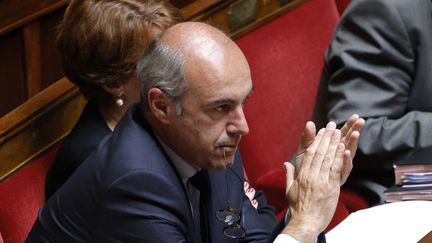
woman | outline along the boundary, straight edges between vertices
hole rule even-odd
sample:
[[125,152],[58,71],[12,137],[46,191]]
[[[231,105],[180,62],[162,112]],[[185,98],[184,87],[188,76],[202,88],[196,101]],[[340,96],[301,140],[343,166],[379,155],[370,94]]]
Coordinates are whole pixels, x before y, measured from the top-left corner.
[[72,0],[66,11],[59,30],[57,42],[65,73],[67,78],[78,86],[88,102],[76,125],[64,140],[56,158],[48,173],[46,181],[46,199],[61,187],[75,170],[98,145],[105,136],[111,133],[120,119],[131,104],[139,100],[140,89],[135,72],[135,64],[151,41],[161,32],[181,20],[180,12],[164,0]]

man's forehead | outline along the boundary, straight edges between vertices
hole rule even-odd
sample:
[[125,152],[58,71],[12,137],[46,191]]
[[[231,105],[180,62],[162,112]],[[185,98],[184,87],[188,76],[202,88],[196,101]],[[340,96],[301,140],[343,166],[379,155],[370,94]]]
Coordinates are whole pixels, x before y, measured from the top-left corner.
[[192,85],[189,90],[190,98],[193,98],[197,100],[200,100],[208,105],[216,104],[214,105],[225,103],[237,103],[241,102],[249,96],[253,91],[253,87],[252,83],[249,78],[241,81],[230,83],[223,84],[219,83],[216,85],[198,85],[196,86]]
[[214,36],[196,36],[196,38],[192,38],[191,41],[179,47],[179,50],[184,54],[185,60],[185,67],[186,75],[219,75],[224,73],[231,67],[226,65],[230,60],[232,58],[233,52],[238,47],[230,40],[219,40],[212,37]]

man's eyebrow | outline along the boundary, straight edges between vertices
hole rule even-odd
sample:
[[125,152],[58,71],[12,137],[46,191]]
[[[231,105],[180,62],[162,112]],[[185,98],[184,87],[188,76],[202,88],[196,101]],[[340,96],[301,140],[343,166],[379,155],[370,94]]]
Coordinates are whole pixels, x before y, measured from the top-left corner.
[[231,104],[235,102],[233,99],[225,98],[217,100],[216,100],[211,103],[214,105],[218,105],[227,104]]
[[[236,100],[235,99],[227,98],[222,98],[211,102],[210,104],[213,105],[219,105],[232,104],[236,102]],[[252,86],[247,95],[243,100],[247,100],[252,94],[254,90],[254,86]]]

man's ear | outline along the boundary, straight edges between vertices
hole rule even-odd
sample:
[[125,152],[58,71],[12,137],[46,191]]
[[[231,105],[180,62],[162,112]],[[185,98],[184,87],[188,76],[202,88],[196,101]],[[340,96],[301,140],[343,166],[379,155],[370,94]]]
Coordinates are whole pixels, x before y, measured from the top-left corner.
[[147,99],[151,113],[161,122],[165,124],[169,124],[170,122],[169,116],[170,116],[172,112],[173,102],[167,97],[163,91],[158,88],[151,88],[148,92]]

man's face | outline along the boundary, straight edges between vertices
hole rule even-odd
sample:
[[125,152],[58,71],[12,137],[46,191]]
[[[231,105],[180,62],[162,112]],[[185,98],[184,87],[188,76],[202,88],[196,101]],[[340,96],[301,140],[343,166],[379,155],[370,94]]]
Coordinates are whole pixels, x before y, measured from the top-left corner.
[[187,62],[186,75],[188,88],[181,102],[184,115],[172,117],[171,130],[175,133],[171,135],[173,149],[182,157],[196,168],[205,169],[224,169],[233,163],[235,152],[242,136],[248,133],[249,129],[243,113],[243,106],[253,89],[248,65],[242,54],[238,51],[221,59],[217,57],[212,57],[199,63]]

